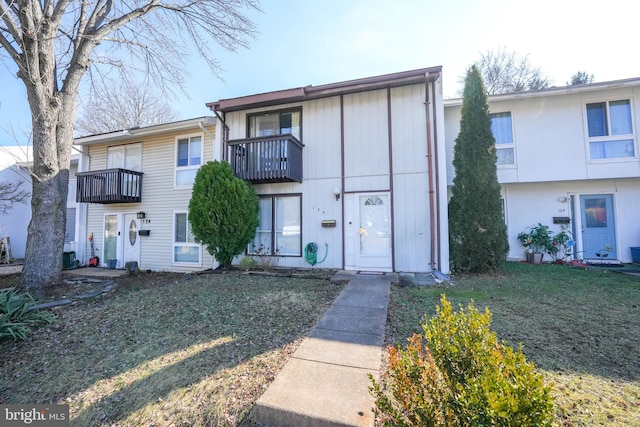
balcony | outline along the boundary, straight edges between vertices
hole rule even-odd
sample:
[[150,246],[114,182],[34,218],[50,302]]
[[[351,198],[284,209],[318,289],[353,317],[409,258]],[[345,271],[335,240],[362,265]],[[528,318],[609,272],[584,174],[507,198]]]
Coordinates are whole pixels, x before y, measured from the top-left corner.
[[109,169],[104,170],[76,173],[77,183],[76,201],[82,203],[96,203],[100,204],[123,203],[135,203],[141,201],[141,185],[143,173],[124,169]]
[[228,141],[228,160],[236,176],[241,179],[255,183],[302,182],[302,152],[303,144],[291,134],[280,135]]

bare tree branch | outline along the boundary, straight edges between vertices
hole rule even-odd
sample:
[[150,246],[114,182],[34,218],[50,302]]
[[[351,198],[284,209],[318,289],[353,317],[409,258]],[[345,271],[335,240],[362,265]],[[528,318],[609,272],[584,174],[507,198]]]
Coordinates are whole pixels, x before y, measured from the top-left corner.
[[481,73],[484,84],[489,95],[517,92],[528,90],[534,90],[543,89],[549,87],[551,83],[550,79],[545,76],[540,67],[535,67],[530,64],[528,56],[520,56],[516,52],[508,51],[505,47],[501,46],[497,49],[484,52],[475,64]]
[[79,136],[105,133],[117,130],[149,126],[175,121],[179,118],[178,113],[172,109],[161,94],[153,90],[149,83],[140,83],[126,78],[117,82],[110,80],[104,80],[95,85],[88,100],[81,103],[81,111],[76,121],[76,131]]
[[14,182],[0,182],[0,215],[6,215],[11,208],[16,204],[26,204],[30,197],[30,193],[23,188],[24,181]]

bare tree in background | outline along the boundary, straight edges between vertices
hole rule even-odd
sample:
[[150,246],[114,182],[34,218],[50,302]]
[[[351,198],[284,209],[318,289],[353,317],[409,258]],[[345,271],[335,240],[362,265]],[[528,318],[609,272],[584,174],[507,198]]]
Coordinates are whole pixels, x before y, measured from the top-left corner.
[[543,73],[540,67],[534,67],[530,63],[527,55],[523,56],[519,55],[515,52],[509,51],[501,45],[498,49],[484,52],[475,64],[481,73],[482,78],[489,95],[501,94],[531,90],[543,89],[549,87],[551,82]]
[[79,84],[89,70],[97,72],[107,65],[121,69],[134,69],[153,79],[159,87],[167,89],[183,84],[190,52],[194,51],[203,58],[215,73],[220,69],[213,49],[219,46],[232,51],[246,46],[257,30],[245,13],[258,10],[257,0],[36,0],[0,0],[0,54],[4,59],[4,70],[14,71],[25,86],[32,119],[33,168],[32,173],[32,217],[29,227],[21,285],[28,289],[38,290],[58,282],[62,267],[69,171]]
[[87,102],[80,102],[80,110],[75,125],[76,133],[81,136],[105,133],[118,130],[149,126],[177,121],[180,115],[166,102],[167,98],[147,84],[141,84],[127,80],[121,80],[117,82],[106,81],[102,84],[94,85]]
[[567,82],[567,86],[572,85],[589,84],[594,82],[594,75],[583,71],[579,71],[572,75],[570,82]]
[[29,192],[23,189],[22,186],[24,182],[21,181],[17,182],[0,182],[0,215],[4,215],[16,204],[26,204],[29,199]]

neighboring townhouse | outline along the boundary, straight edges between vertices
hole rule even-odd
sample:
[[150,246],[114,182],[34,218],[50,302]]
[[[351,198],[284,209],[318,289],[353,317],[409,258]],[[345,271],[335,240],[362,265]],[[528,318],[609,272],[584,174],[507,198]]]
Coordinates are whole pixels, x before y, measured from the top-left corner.
[[[0,214],[0,238],[9,237],[12,257],[20,260],[25,257],[28,226],[31,219],[31,202],[30,198],[23,204],[15,203],[5,215]],[[31,194],[32,186],[31,174],[29,170],[32,159],[32,146],[5,146],[0,148],[0,182],[14,183],[22,182],[21,189]],[[79,155],[73,154],[71,160],[68,189],[69,193],[67,204],[67,217],[64,251],[77,251],[76,231],[79,219],[76,215],[77,207],[75,200],[75,192],[76,186],[75,175],[77,171]]]
[[254,240],[249,246],[247,253],[277,257],[278,265],[289,267],[319,267],[382,272],[389,271],[427,272],[434,270],[449,272],[446,172],[441,66],[318,86],[309,86],[222,100],[207,104],[221,121],[220,135],[221,156],[230,163],[237,176],[251,183],[260,197],[260,223]]
[[216,120],[212,117],[201,117],[176,122],[77,138],[75,143],[82,148],[77,177],[77,200],[80,206],[78,216],[83,219],[78,230],[78,258],[84,265],[95,255],[100,259],[99,265],[123,268],[129,262],[136,262],[140,269],[159,271],[194,271],[215,267],[212,257],[192,237],[188,220],[188,205],[196,172],[201,165],[216,158]]
[[[640,246],[640,222],[637,217],[640,207],[640,159],[638,141],[638,120],[640,116],[640,78],[555,88],[545,90],[490,96],[489,101],[493,132],[496,140],[498,179],[501,185],[510,246],[509,259],[522,259],[526,256],[516,236],[528,226],[540,223],[549,225],[556,233],[564,227],[573,233],[576,243],[575,258],[600,261],[605,253],[607,261],[632,262],[630,247]],[[461,99],[445,100],[445,117],[448,185],[452,186],[455,173],[452,165],[454,145],[460,128]]]

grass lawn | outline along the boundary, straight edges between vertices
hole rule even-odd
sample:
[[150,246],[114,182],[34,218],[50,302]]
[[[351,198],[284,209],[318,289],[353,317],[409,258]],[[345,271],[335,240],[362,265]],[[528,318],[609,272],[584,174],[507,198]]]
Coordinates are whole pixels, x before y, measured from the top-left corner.
[[72,426],[199,426],[236,425],[240,423],[303,337],[323,314],[343,287],[330,284],[328,277],[294,278],[254,276],[234,274],[184,275],[160,274],[154,282],[140,278],[141,286],[133,278],[109,297],[62,308],[52,326],[38,331],[26,341],[0,350],[0,403],[69,403]]
[[492,329],[512,346],[523,343],[523,351],[553,385],[556,402],[556,421],[563,426],[625,426],[640,425],[640,278],[620,274],[605,270],[588,270],[559,265],[534,265],[509,263],[505,274],[497,276],[454,276],[451,284],[428,287],[393,287],[387,329],[388,342],[406,344],[406,337],[420,330],[419,324],[426,314],[432,316],[443,292],[454,305],[467,305],[472,299],[481,311],[488,306],[493,315]]

